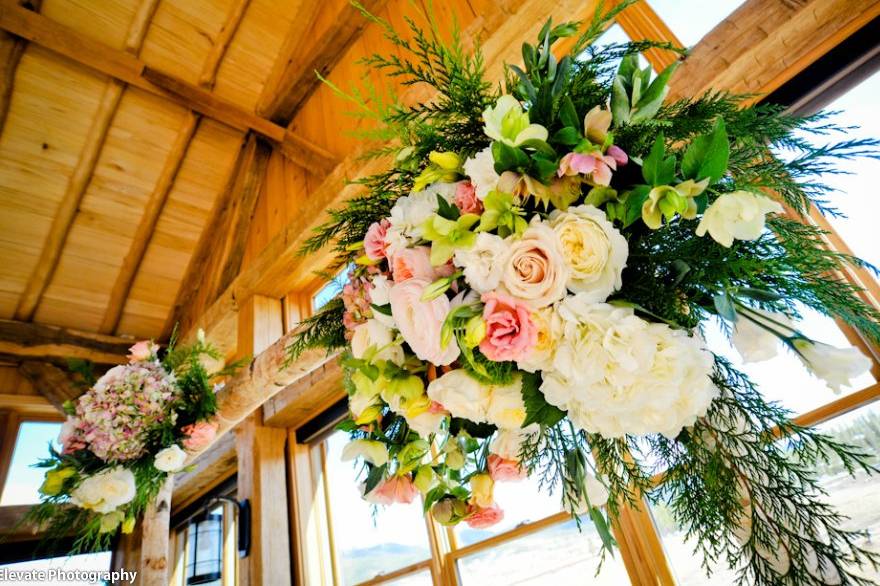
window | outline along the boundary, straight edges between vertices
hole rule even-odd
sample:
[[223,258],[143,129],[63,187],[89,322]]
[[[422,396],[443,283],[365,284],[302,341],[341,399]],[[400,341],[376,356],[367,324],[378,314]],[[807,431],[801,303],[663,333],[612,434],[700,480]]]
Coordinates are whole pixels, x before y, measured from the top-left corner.
[[332,279],[317,291],[312,298],[312,310],[317,311],[340,293],[345,285],[348,281],[348,274],[351,267],[347,267],[342,270]]
[[[226,501],[216,501],[213,494],[194,506],[192,512],[172,534],[171,548],[174,553],[174,563],[170,583],[176,586],[203,585],[212,586],[230,586],[237,583],[238,537],[234,505]],[[223,490],[222,497],[234,497],[234,491]]]
[[[88,572],[100,572],[110,570],[112,552],[105,552],[41,559],[2,565],[3,570],[19,572],[42,570],[52,570]],[[96,583],[84,580],[53,580],[42,582],[43,586],[91,586]],[[13,580],[12,584],[19,584]]]
[[61,423],[49,422],[26,421],[20,424],[10,466],[0,501],[0,506],[32,504],[39,502],[40,498],[38,490],[43,481],[44,469],[33,467],[36,463],[48,456],[48,445],[53,444],[56,449],[61,449],[56,440],[61,427]]
[[692,47],[704,36],[739,7],[745,0],[713,0],[709,3],[705,0],[649,0],[649,4],[663,21],[668,25],[686,47]]

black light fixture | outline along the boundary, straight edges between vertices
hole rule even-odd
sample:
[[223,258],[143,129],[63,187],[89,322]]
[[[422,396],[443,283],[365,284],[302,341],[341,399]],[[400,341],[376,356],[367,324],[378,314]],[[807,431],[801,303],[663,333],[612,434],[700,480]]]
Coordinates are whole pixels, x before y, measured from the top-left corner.
[[206,501],[203,512],[191,519],[188,529],[189,535],[189,545],[186,585],[210,584],[221,579],[223,563],[223,512],[212,507],[219,502],[227,502],[234,505],[236,513],[236,523],[238,530],[238,555],[242,558],[249,554],[250,544],[250,505],[248,500],[238,501],[231,497],[213,497]]

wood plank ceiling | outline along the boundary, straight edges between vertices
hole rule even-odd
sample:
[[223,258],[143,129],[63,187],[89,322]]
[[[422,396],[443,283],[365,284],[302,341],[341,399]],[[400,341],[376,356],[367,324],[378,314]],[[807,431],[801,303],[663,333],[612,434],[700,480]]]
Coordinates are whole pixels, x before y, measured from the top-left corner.
[[[289,81],[290,56],[303,51],[303,21],[315,20],[317,3],[309,0],[189,0],[185,2],[150,0],[44,0],[38,5],[4,1],[0,7],[0,54],[4,61],[0,84],[0,319],[47,324],[106,334],[158,337],[166,331],[171,311],[198,248],[225,241],[223,234],[205,233],[216,210],[230,204],[221,195],[242,186],[233,178],[242,148],[255,149],[255,139],[245,140],[249,130],[264,137],[260,175],[272,143],[293,160],[324,172],[335,163],[329,153],[298,138],[256,111],[259,101],[269,101],[282,80]],[[247,223],[255,203],[232,198],[235,206],[245,206],[237,221]],[[232,251],[239,265],[243,251]],[[297,40],[288,36],[299,27]]]

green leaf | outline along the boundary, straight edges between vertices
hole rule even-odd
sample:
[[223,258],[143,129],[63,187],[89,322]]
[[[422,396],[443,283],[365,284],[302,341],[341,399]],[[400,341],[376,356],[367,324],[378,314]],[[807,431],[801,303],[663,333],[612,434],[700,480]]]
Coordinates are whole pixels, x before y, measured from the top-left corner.
[[579,129],[582,123],[577,114],[577,112],[573,102],[569,96],[565,96],[562,101],[560,106],[559,117],[564,126],[574,128],[575,130]]
[[533,103],[537,101],[537,93],[535,88],[528,76],[522,69],[515,65],[508,65],[508,68],[514,72],[519,78],[519,85],[523,92],[528,96],[529,100]]
[[359,427],[349,416],[338,423],[335,427],[337,430],[345,432],[352,432],[358,429]]
[[497,174],[510,170],[519,170],[526,167],[529,161],[528,155],[520,149],[499,141],[492,142],[491,150],[495,163],[494,167]]
[[623,220],[624,227],[629,226],[637,220],[641,218],[644,201],[648,198],[651,188],[649,185],[638,185],[625,197],[625,214]]
[[696,137],[691,143],[685,153],[682,163],[682,174],[685,179],[701,180],[708,177],[711,183],[717,182],[724,174],[727,169],[729,158],[729,143],[723,119],[719,117],[710,133]]
[[675,276],[673,283],[673,287],[679,285],[685,277],[691,270],[690,265],[686,262],[680,259],[673,260],[672,267],[673,273]]
[[539,153],[551,157],[555,157],[557,152],[545,141],[537,139],[529,139],[521,143],[519,147],[533,149]]
[[595,507],[591,507],[590,512],[590,517],[602,541],[604,547],[613,555],[613,551],[617,544],[610,530],[609,526],[605,517],[599,509]]
[[384,315],[391,316],[392,314],[391,308],[390,304],[381,305],[371,304],[371,308],[375,311],[379,313]]
[[549,159],[543,156],[539,153],[536,153],[532,158],[533,166],[529,174],[535,177],[544,184],[548,184],[552,178],[556,173],[558,169],[558,165],[555,158]]
[[611,105],[612,117],[616,127],[622,126],[630,121],[630,107],[628,94],[622,77],[618,76],[614,79],[612,86]]
[[540,375],[531,373],[526,374],[524,373],[522,381],[522,393],[526,411],[526,418],[521,427],[525,427],[533,423],[538,423],[547,426],[553,426],[565,417],[565,412],[558,408],[548,403],[539,389],[541,380]]
[[551,141],[557,144],[568,146],[574,146],[580,143],[582,136],[580,132],[577,128],[570,126],[566,126],[558,131],[551,137]]
[[762,289],[747,287],[741,287],[737,289],[737,293],[749,298],[759,301],[768,302],[778,301],[782,297],[774,292]]
[[620,64],[617,74],[617,76],[622,77],[628,84],[630,81],[634,73],[638,71],[639,59],[638,53],[632,53],[623,57]]
[[678,65],[677,61],[671,64],[661,72],[640,96],[635,106],[635,112],[632,117],[634,122],[639,122],[652,118],[658,111],[668,91],[668,81]]
[[717,312],[722,317],[732,322],[736,320],[736,312],[732,301],[728,294],[725,292],[713,296],[713,302]]
[[383,479],[387,464],[383,464],[382,466],[369,466],[369,472],[365,481],[364,492],[365,495],[372,491],[379,483]]
[[662,174],[662,167],[664,163],[665,151],[665,139],[664,134],[660,133],[653,144],[649,154],[643,161],[642,169],[642,173],[645,180],[649,185],[654,186],[664,185],[658,179]]
[[673,182],[675,177],[676,159],[674,155],[671,155],[663,159],[658,171],[658,174],[655,178],[657,185],[667,185]]
[[436,195],[438,203],[438,214],[443,218],[454,221],[459,218],[460,214],[459,208],[450,203],[438,193]]

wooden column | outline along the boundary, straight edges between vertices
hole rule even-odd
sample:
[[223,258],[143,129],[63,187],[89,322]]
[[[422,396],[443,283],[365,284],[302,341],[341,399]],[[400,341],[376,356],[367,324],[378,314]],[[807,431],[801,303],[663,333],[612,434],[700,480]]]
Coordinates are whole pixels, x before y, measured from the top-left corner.
[[140,586],[166,586],[169,582],[170,553],[169,546],[171,501],[173,485],[173,476],[166,481],[155,502],[148,507],[142,522],[141,532],[142,536],[138,578]]
[[[236,430],[236,444],[238,459],[238,500],[249,499],[251,506],[251,548],[249,557],[240,560],[238,583],[244,586],[268,584],[277,585],[292,584],[286,468],[286,449],[287,433],[286,429],[270,428],[262,425],[262,410],[258,408]],[[255,295],[244,303],[239,314],[238,351],[240,355],[256,355],[272,345],[283,333],[281,300]]]

